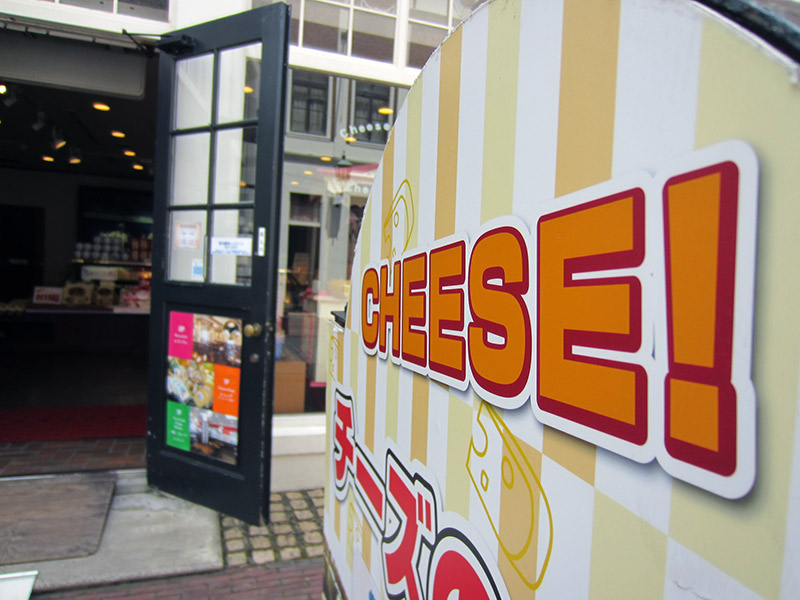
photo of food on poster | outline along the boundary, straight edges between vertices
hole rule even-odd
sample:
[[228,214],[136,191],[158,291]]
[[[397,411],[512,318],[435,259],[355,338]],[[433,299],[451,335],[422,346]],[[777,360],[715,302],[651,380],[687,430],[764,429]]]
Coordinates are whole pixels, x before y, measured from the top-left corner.
[[[201,314],[170,312],[166,386],[167,402],[167,429],[184,432],[179,436],[168,437],[167,444],[176,448],[235,464],[237,452],[240,372],[241,359],[242,325],[239,319]],[[180,404],[190,408],[190,428],[186,431],[185,412],[176,410]],[[179,414],[181,422],[177,422]]]
[[192,452],[201,454],[229,464],[236,464],[238,440],[238,418],[208,410],[197,408],[191,408],[189,421],[190,427],[190,448]]

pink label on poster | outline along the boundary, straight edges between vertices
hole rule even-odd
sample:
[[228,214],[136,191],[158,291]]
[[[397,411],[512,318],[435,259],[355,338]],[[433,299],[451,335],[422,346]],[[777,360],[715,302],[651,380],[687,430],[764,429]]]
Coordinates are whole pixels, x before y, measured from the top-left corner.
[[192,360],[193,344],[193,337],[194,315],[190,313],[171,312],[170,315],[168,355],[175,358],[183,359]]

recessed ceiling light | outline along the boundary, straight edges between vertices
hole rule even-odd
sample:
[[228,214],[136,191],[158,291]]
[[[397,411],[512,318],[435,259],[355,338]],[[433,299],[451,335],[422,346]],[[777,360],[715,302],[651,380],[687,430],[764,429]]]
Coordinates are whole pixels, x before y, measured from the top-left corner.
[[134,157],[136,156],[136,152],[132,150],[128,149],[123,152],[124,156],[130,157]]
[[304,173],[306,175],[313,175],[313,172],[309,170],[305,170]]
[[291,185],[299,185],[299,182],[297,181],[291,181]]
[[94,102],[92,106],[96,110],[106,112],[106,111],[110,111],[110,106],[104,103],[100,102]]
[[134,164],[133,165],[133,169],[139,171],[143,170],[145,168],[140,164],[136,163]]
[[73,165],[82,163],[81,162],[81,158],[76,156],[72,156],[74,157],[69,158],[69,164],[73,164]]
[[248,85],[245,85],[244,88],[244,92],[247,94],[253,93],[254,89],[254,88]]
[[54,162],[54,158],[51,156],[47,155],[43,155],[42,158],[43,161],[48,162]]
[[385,107],[380,107],[378,110],[379,114],[385,115],[389,115],[393,114],[394,110],[390,107],[384,106]]
[[124,132],[116,130],[112,130],[111,132],[111,136],[117,138],[125,138],[126,136]]
[[321,156],[320,159],[321,161],[325,162],[329,162],[333,159],[329,156]]
[[357,141],[357,139],[356,138],[352,136],[349,136],[345,138],[345,141],[348,143],[352,143]]

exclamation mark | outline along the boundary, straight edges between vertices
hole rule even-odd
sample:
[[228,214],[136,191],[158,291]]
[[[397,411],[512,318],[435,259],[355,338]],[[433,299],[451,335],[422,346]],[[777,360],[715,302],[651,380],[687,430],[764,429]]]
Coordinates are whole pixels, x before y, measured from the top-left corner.
[[668,372],[665,382],[665,448],[673,458],[724,476],[731,475],[736,469],[736,391],[731,384],[738,191],[739,173],[734,162],[725,162],[668,179],[664,187],[668,360]]

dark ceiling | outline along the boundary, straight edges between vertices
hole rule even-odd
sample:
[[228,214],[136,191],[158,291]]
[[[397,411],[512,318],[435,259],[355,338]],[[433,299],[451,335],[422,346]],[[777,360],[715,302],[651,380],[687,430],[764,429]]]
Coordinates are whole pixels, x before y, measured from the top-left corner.
[[[36,171],[79,173],[89,175],[151,179],[155,141],[157,57],[148,58],[145,93],[141,100],[6,81],[0,71],[0,84],[5,84],[7,91],[0,96],[0,167]],[[59,149],[53,149],[53,135],[59,135],[68,143]],[[102,113],[92,107],[95,102],[103,102],[111,109]],[[80,164],[70,164],[69,157],[73,151],[80,152]],[[120,140],[111,135],[112,130],[122,131],[126,137]],[[136,152],[136,157],[126,157],[123,153],[126,149]],[[46,155],[54,158],[53,162],[46,162],[41,158]],[[133,164],[142,165],[143,169],[135,170]]]

